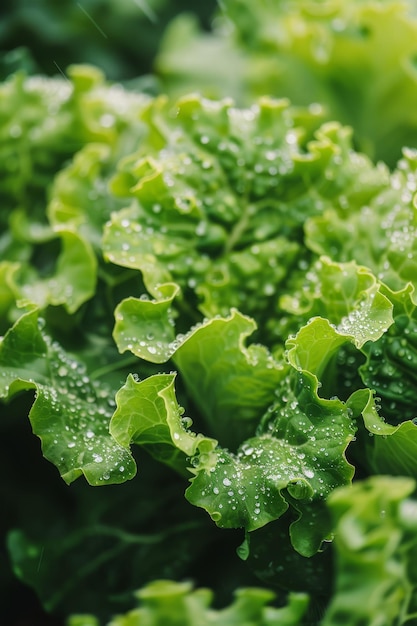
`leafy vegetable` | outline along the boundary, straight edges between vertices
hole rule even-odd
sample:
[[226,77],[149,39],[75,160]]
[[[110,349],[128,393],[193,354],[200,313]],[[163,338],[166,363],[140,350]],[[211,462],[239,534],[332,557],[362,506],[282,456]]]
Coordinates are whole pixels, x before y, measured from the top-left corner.
[[[16,437],[16,447],[4,455],[15,469],[25,414],[49,464],[41,465],[63,502],[61,511],[41,495],[44,508],[37,521],[14,504],[4,524],[8,553],[15,575],[33,587],[46,608],[74,624],[110,623],[115,624],[155,623],[294,624],[367,623],[397,626],[415,617],[415,484],[417,440],[415,382],[416,281],[414,269],[416,154],[407,148],[394,172],[353,149],[350,129],[335,121],[320,125],[316,112],[302,112],[287,101],[263,96],[247,108],[195,95],[150,98],[107,83],[96,68],[73,65],[67,79],[37,79],[16,75],[0,87],[9,98],[17,99],[18,142],[14,143],[7,111],[0,115],[0,132],[6,152],[16,154],[17,167],[4,168],[2,231],[0,242],[0,384],[2,429]],[[16,472],[24,484],[32,471],[18,462]],[[139,588],[140,607],[128,613],[132,593]],[[45,120],[54,101],[53,134]],[[260,581],[275,591],[255,589]],[[374,599],[366,610],[365,594]]]

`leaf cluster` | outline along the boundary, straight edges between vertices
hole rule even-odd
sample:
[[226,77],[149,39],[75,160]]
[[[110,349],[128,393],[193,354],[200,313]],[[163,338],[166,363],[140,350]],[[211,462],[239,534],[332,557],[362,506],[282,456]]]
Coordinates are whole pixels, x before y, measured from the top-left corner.
[[[416,229],[417,153],[407,147],[393,170],[354,149],[351,129],[340,122],[323,122],[315,107],[302,111],[285,100],[263,95],[247,106],[197,95],[149,97],[108,81],[96,66],[73,65],[65,78],[28,77],[18,71],[0,85],[0,184],[0,388],[5,510],[4,528],[9,560],[15,576],[34,588],[44,607],[73,626],[134,626],[144,624],[329,625],[401,626],[416,619],[416,418],[417,302]],[[250,6],[242,2],[224,2],[223,10],[238,22],[242,41],[266,45],[262,2],[254,32],[246,29]],[[389,15],[401,15],[389,2],[366,9],[377,27]],[[313,18],[311,2],[303,8],[307,17],[328,24],[329,6]],[[290,20],[291,2],[282,4],[282,16]],[[365,3],[353,3],[350,12],[363,11]],[[135,591],[139,607],[130,610]],[[332,30],[340,8],[332,12]]]

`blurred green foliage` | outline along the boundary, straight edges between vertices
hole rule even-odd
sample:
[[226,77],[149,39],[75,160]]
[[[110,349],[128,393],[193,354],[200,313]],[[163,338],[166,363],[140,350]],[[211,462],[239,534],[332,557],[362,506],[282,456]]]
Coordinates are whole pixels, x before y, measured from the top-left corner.
[[100,67],[111,80],[128,80],[151,71],[153,60],[158,48],[161,37],[168,23],[176,16],[185,11],[194,13],[202,26],[206,28],[216,5],[215,0],[196,3],[191,0],[90,0],[58,0],[3,0],[0,12],[0,78],[22,67],[31,73],[36,72],[52,75],[74,63],[89,63]]
[[417,105],[417,33],[416,2],[411,0],[226,0],[219,0],[219,10],[212,22],[212,32],[203,32],[193,15],[181,15],[173,20],[166,32],[155,63],[155,68],[165,91],[177,97],[185,93],[198,91],[209,98],[232,97],[240,105],[248,106],[260,95],[289,98],[293,105],[308,106],[316,102],[323,106],[327,120],[335,120],[353,127],[355,147],[375,160],[382,160],[393,168],[401,155],[402,146],[416,147],[417,143],[417,122],[415,113]]

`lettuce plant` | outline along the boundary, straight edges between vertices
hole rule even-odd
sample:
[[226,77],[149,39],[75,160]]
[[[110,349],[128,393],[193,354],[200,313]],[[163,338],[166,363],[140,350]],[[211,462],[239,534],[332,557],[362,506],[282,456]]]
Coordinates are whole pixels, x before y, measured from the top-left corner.
[[[68,525],[54,510],[52,531],[19,519],[8,535],[8,551],[16,575],[34,587],[48,610],[71,616],[70,625],[95,624],[119,612],[111,624],[171,623],[208,624],[404,624],[415,616],[415,486],[417,439],[415,416],[416,304],[415,228],[416,152],[406,149],[394,172],[353,149],[350,129],[334,121],[319,125],[315,111],[301,111],[284,100],[262,97],[245,109],[228,100],[209,100],[196,95],[150,99],[107,83],[97,69],[76,65],[69,70],[69,80],[13,77],[0,87],[6,96],[0,118],[5,155],[0,270],[0,393],[4,415],[26,396],[31,428],[40,441],[43,454],[69,486],[80,478],[88,485],[69,487],[80,510]],[[207,586],[230,593],[235,582],[241,589],[233,602],[225,593],[213,609]],[[130,594],[141,585],[139,608],[127,613]],[[207,555],[218,545],[222,548],[212,569]],[[10,124],[12,102],[19,104]],[[132,577],[126,575],[126,558],[131,565]],[[183,581],[191,576],[198,589]]]

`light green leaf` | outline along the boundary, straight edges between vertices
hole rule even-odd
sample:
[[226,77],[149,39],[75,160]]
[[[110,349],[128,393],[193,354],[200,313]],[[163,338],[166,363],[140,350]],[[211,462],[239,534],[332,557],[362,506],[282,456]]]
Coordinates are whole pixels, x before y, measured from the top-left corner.
[[29,415],[33,431],[41,440],[43,455],[57,467],[63,479],[69,484],[83,474],[90,484],[97,485],[124,482],[133,477],[136,471],[135,462],[127,450],[116,443],[109,433],[109,423],[114,408],[112,395],[107,388],[91,382],[83,365],[65,353],[61,347],[44,335],[39,327],[38,312],[34,310],[24,314],[6,334],[0,344],[0,396],[7,399],[24,390],[34,389],[36,396]]
[[[0,261],[0,318],[6,320],[10,309],[15,305],[16,293],[15,276],[19,269],[19,264],[7,261]],[[0,328],[4,327],[2,321]]]
[[125,89],[120,85],[107,83],[103,71],[96,66],[84,64],[74,64],[67,67],[67,73],[73,86],[73,114],[76,137],[81,137],[82,145],[98,143],[108,145],[116,155],[123,156],[132,152],[143,135],[143,127],[138,118],[138,113],[148,104],[148,98],[145,94]]
[[[394,291],[401,291],[409,282],[416,288],[416,264],[415,260],[417,252],[415,233],[417,222],[413,193],[417,184],[417,152],[406,148],[397,168],[390,177],[389,186],[359,205],[347,203],[344,212],[334,208],[325,210],[322,215],[314,216],[307,220],[305,228],[307,247],[318,254],[330,256],[334,261],[345,263],[354,260],[358,263],[369,268],[378,279]],[[414,291],[413,300],[416,304],[416,291]]]
[[287,356],[290,364],[296,369],[302,371],[307,371],[314,375],[320,382],[323,378],[323,373],[326,367],[338,349],[348,341],[353,339],[351,336],[344,335],[338,332],[334,326],[325,318],[318,317],[312,319],[304,326],[299,331],[295,337],[289,337],[286,343],[288,351]]
[[374,341],[380,337],[392,323],[392,303],[381,291],[381,287],[375,276],[365,267],[359,266],[353,261],[346,263],[334,263],[329,257],[323,256],[317,261],[305,272],[301,273],[298,281],[300,286],[280,298],[280,304],[287,312],[292,314],[292,323],[304,323],[313,317],[320,316],[328,319],[331,323],[337,325],[338,332],[354,337],[355,346],[360,348],[368,341]]
[[44,278],[41,272],[37,272],[30,268],[23,268],[16,278],[18,297],[23,303],[34,304],[40,308],[45,308],[49,305],[57,306],[62,305],[71,314],[94,295],[96,284],[96,274],[97,262],[96,257],[89,243],[75,232],[63,229],[58,231],[57,234],[61,241],[62,249],[56,261],[56,266],[51,276]]
[[[68,157],[81,147],[80,138],[73,133],[73,116],[69,113],[72,88],[70,82],[62,78],[53,79],[37,76],[27,77],[21,72],[16,72],[0,85],[0,133],[1,137],[0,156],[1,197],[4,204],[0,221],[2,236],[8,221],[10,211],[18,207],[23,208],[30,217],[32,222],[43,222],[45,191],[50,182],[51,177]],[[26,208],[29,202],[30,209]]]
[[183,410],[177,403],[174,388],[175,374],[160,374],[148,378],[143,381],[137,381],[130,375],[125,384],[116,395],[117,407],[110,424],[110,431],[115,440],[121,445],[127,448],[131,442],[144,447],[159,460],[184,473],[187,466],[186,460],[200,452],[206,456],[209,464],[216,464],[216,455],[212,453],[218,443],[214,440],[194,433],[189,430],[192,420],[182,416]]
[[120,352],[128,350],[137,356],[145,360],[156,363],[166,362],[174,353],[180,342],[175,340],[174,321],[172,315],[171,305],[180,288],[172,282],[158,286],[158,300],[140,299],[131,297],[122,301],[115,309],[115,325],[113,335]]
[[265,347],[257,344],[245,345],[248,338],[256,328],[256,322],[233,309],[229,317],[212,319],[197,327],[184,337],[173,357],[187,390],[204,418],[210,432],[220,441],[222,446],[234,449],[245,439],[254,433],[261,416],[273,401],[276,388],[285,375],[286,369],[282,364],[275,361]]
[[[274,237],[242,251],[232,252],[226,259],[214,260],[204,276],[196,287],[196,291],[202,302],[199,307],[203,314],[209,316],[220,315],[227,315],[233,307],[252,313],[259,310],[258,318],[261,323],[269,314],[269,307],[274,304],[280,291],[281,285],[286,278],[289,271],[295,263],[300,251],[300,247],[295,241],[289,241],[283,237]],[[266,223],[263,228],[266,235],[270,225]],[[259,226],[259,234],[263,227]]]
[[406,476],[415,477],[417,470],[417,425],[411,421],[405,421],[397,427],[386,437],[374,437],[372,452],[370,454],[370,462],[375,473],[386,474],[390,474],[396,476]]
[[116,310],[116,322],[114,336],[120,351],[129,350],[138,356],[152,362],[164,362],[172,358],[179,370],[188,392],[199,409],[210,431],[225,446],[237,447],[246,437],[252,435],[261,416],[273,400],[276,387],[285,374],[285,367],[273,359],[264,346],[253,344],[247,347],[245,341],[257,327],[254,321],[235,310],[226,318],[209,319],[195,326],[185,335],[175,335],[171,315],[171,304],[179,288],[173,283],[159,286],[161,297],[160,301],[129,298],[122,302]]
[[[402,624],[408,623],[407,617],[414,581],[410,579],[410,562],[416,557],[416,522],[417,504],[410,497],[415,488],[415,482],[411,479],[386,476],[375,476],[354,485],[337,490],[329,496],[328,502],[335,524],[335,590],[328,609],[322,622],[323,626],[330,626],[341,623],[352,626],[362,623],[372,626]],[[407,510],[412,514],[405,515]]]
[[[367,444],[369,466],[374,471],[399,475],[414,476],[416,471],[415,454],[417,447],[417,426],[411,421],[407,421],[405,412],[400,413],[403,421],[396,427],[384,421],[384,413],[392,414],[388,407],[393,408],[390,390],[396,393],[396,384],[403,384],[404,371],[402,371],[401,380],[397,383],[395,378],[389,382],[392,388],[378,381],[379,370],[389,367],[389,360],[381,358],[383,351],[381,347],[388,342],[389,350],[396,350],[394,342],[389,339],[398,333],[398,325],[404,316],[394,317],[398,321],[388,329],[388,337],[385,332],[380,339],[374,342],[370,341],[362,348],[373,360],[360,368],[364,378],[382,397],[375,398],[372,391],[365,389],[359,390],[352,394],[346,404],[357,419],[361,414],[365,428],[373,437],[372,442]],[[352,336],[341,334],[324,319],[316,318],[300,330],[297,336],[287,341],[289,363],[298,370],[311,372],[316,379],[327,381],[330,375],[328,369],[331,365],[333,356],[346,340],[353,340]],[[405,305],[399,304],[409,292],[408,287],[403,293],[397,294],[398,300],[393,311],[397,311]],[[401,398],[401,393],[395,401],[413,409],[408,396]],[[412,395],[412,386],[407,386],[407,393]],[[382,403],[382,407],[377,406],[377,400]],[[392,367],[392,375],[398,370]],[[372,378],[368,378],[369,372]]]
[[157,296],[160,285],[190,274],[194,271],[206,270],[208,259],[198,260],[194,250],[193,239],[197,224],[181,224],[185,221],[180,215],[177,224],[171,224],[169,229],[160,225],[158,218],[151,220],[133,204],[132,207],[116,213],[104,231],[103,246],[104,255],[107,260],[122,266],[141,270],[146,288],[153,296]]
[[372,441],[368,446],[368,463],[373,472],[398,476],[406,476],[415,477],[417,469],[416,455],[417,451],[417,425],[412,421],[405,421],[396,426],[386,423],[379,414],[375,399],[369,390],[362,390],[355,395],[362,394],[362,399],[368,399],[361,412],[362,412],[365,427],[372,436]]
[[57,174],[54,179],[46,212],[49,221],[54,230],[58,232],[63,229],[77,233],[85,239],[97,250],[101,250],[102,229],[112,212],[120,205],[115,198],[110,196],[105,173],[110,166],[111,158],[111,150],[107,144],[90,143],[77,152],[71,162]]
[[398,429],[384,421],[379,414],[374,393],[374,392],[368,389],[362,389],[353,393],[349,399],[349,404],[356,413],[360,412],[363,418],[364,424],[368,432],[374,435],[378,435],[384,438],[395,434]]
[[413,420],[405,420],[396,426],[386,422],[380,414],[385,412],[380,406],[381,398],[374,396],[374,392],[368,389],[364,389],[354,392],[347,403],[356,415],[361,414],[365,428],[371,437],[366,446],[366,464],[373,473],[388,474],[396,476],[406,476],[415,477],[417,469],[417,426]]
[[107,626],[135,626],[141,624],[172,626],[179,624],[183,626],[209,626],[214,623],[220,626],[233,626],[237,624],[248,626],[277,626],[301,626],[303,616],[307,610],[308,600],[306,594],[290,594],[287,606],[280,608],[266,606],[276,597],[272,591],[255,587],[238,589],[235,593],[235,598],[231,604],[221,609],[211,608],[213,594],[210,590],[205,588],[193,589],[191,583],[185,582],[175,582],[167,580],[155,580],[136,593],[140,604],[138,608],[131,611],[124,615],[115,617]]
[[[344,453],[355,432],[355,427],[348,408],[341,400],[323,400],[317,394],[317,380],[307,372],[293,373],[279,387],[279,398],[266,414],[258,435],[245,441],[235,455],[226,451],[220,451],[218,463],[211,472],[199,471],[185,494],[192,503],[206,509],[220,527],[243,527],[252,531],[281,516],[293,502],[300,516],[307,515],[310,521],[320,514],[323,501],[335,487],[347,483],[352,479],[353,468],[346,460]],[[306,556],[313,555],[329,532],[329,527],[310,527],[308,534],[293,532],[294,548]]]
[[392,313],[392,304],[377,288],[369,291],[356,308],[343,318],[338,327],[338,332],[344,333],[353,337],[354,343],[357,348],[361,348],[368,342],[376,342],[387,330],[393,322]]

